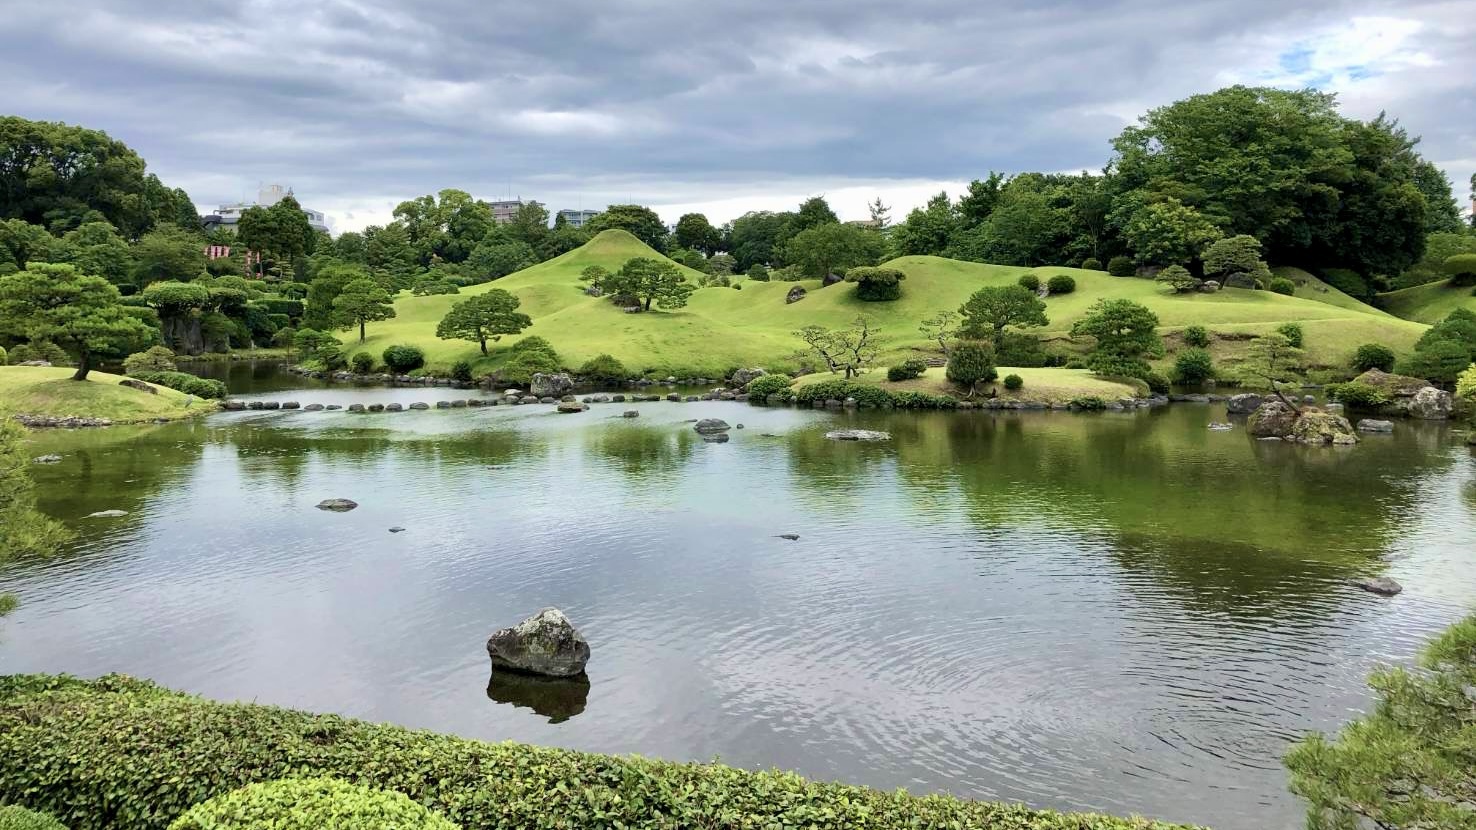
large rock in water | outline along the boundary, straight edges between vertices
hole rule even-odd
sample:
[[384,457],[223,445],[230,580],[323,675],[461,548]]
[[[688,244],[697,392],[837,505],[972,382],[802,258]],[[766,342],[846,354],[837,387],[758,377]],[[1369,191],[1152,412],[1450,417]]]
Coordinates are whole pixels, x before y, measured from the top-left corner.
[[590,656],[590,648],[584,638],[560,610],[551,607],[544,609],[515,626],[495,631],[487,641],[487,650],[494,666],[526,673],[556,677],[574,677],[582,674]]
[[317,509],[333,512],[347,512],[357,508],[358,504],[350,499],[340,498],[330,498],[322,501],[316,505]]
[[723,433],[730,429],[730,425],[721,419],[709,418],[698,420],[694,426],[694,430],[700,434],[709,435]]
[[1251,435],[1260,438],[1278,438],[1303,444],[1357,444],[1357,436],[1348,420],[1341,415],[1312,407],[1305,407],[1299,412],[1280,400],[1265,401],[1250,417],[1247,423]]
[[575,386],[571,377],[566,373],[536,373],[532,376],[529,393],[537,398],[552,397],[557,399],[571,392]]
[[1266,401],[1261,395],[1250,393],[1242,393],[1230,397],[1226,402],[1228,414],[1248,415],[1256,411]]
[[1426,386],[1418,391],[1409,399],[1406,411],[1410,417],[1429,420],[1443,420],[1449,418],[1453,408],[1453,398],[1449,392],[1430,386]]
[[744,388],[753,380],[766,374],[766,369],[754,367],[755,368],[741,368],[735,371],[729,380],[729,385],[738,388]]
[[1366,371],[1355,378],[1353,382],[1371,386],[1382,391],[1391,398],[1410,397],[1422,389],[1431,385],[1425,379],[1388,373],[1375,368]]
[[1292,427],[1297,417],[1296,411],[1282,401],[1273,399],[1264,402],[1251,413],[1247,425],[1249,431],[1252,436],[1263,438],[1269,437],[1284,438],[1291,434]]
[[1387,415],[1397,415],[1430,420],[1443,420],[1450,417],[1453,407],[1453,399],[1450,393],[1439,389],[1420,378],[1386,373],[1376,369],[1371,369],[1356,377],[1354,382],[1370,386],[1384,393],[1391,400],[1380,411]]

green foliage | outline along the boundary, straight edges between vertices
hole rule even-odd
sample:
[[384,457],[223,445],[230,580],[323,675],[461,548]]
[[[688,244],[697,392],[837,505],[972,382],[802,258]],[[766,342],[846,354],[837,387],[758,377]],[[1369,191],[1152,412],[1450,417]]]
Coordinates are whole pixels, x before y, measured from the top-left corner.
[[1146,202],[1126,200],[1114,210],[1114,216],[1124,240],[1135,255],[1138,263],[1162,265],[1185,264],[1198,257],[1205,247],[1219,239],[1221,234],[1217,227],[1197,210],[1184,204],[1174,197],[1164,197],[1161,201]]
[[1322,270],[1320,275],[1323,281],[1334,288],[1354,298],[1364,302],[1371,302],[1374,296],[1374,291],[1358,272],[1342,268],[1327,268]]
[[557,354],[551,343],[541,336],[534,335],[522,339],[513,345],[510,350],[513,354],[521,354],[533,352],[540,352],[557,357]]
[[1082,261],[1080,268],[1084,270],[1100,271],[1103,267],[1101,261],[1094,257],[1089,257]]
[[364,341],[366,322],[395,318],[396,312],[389,294],[377,283],[372,280],[360,278],[347,283],[332,301],[336,328],[358,327],[360,343]]
[[1091,411],[1101,411],[1106,409],[1106,403],[1101,397],[1095,396],[1080,396],[1069,400],[1068,407],[1074,410]]
[[7,365],[8,363],[8,354],[4,347],[0,347],[0,366]]
[[367,787],[332,778],[288,778],[274,781],[249,784],[241,788],[212,798],[192,808],[169,825],[169,830],[319,830],[323,828],[338,830],[457,830],[456,825],[401,793]]
[[[1017,391],[1023,388],[1024,382],[1020,375],[1011,373],[1003,379],[1004,388],[1009,391]],[[1099,271],[1100,263],[1098,269],[1094,269]]]
[[1186,327],[1183,333],[1183,338],[1186,345],[1198,348],[1207,348],[1211,342],[1210,334],[1204,326],[1198,325],[1193,325]]
[[809,277],[822,278],[833,273],[843,273],[856,266],[869,265],[877,261],[882,252],[881,236],[853,225],[828,223],[808,228],[795,234],[786,244],[785,255],[789,262],[797,266]]
[[971,397],[976,393],[978,384],[990,382],[997,377],[994,348],[985,341],[966,340],[954,347],[949,357],[946,369],[946,376],[949,381],[963,387],[967,396]]
[[366,352],[359,352],[354,354],[350,360],[350,364],[354,372],[361,374],[367,374],[371,373],[374,367],[374,359],[372,355]]
[[1274,333],[1254,339],[1248,348],[1244,359],[1238,368],[1239,378],[1250,384],[1263,385],[1290,403],[1281,393],[1281,386],[1299,380],[1306,355],[1300,348],[1293,346],[1282,333]]
[[1394,367],[1396,359],[1395,353],[1388,347],[1378,343],[1367,343],[1360,346],[1356,351],[1351,365],[1354,371],[1361,373],[1373,369],[1378,369],[1390,373]]
[[1165,284],[1177,293],[1183,293],[1195,290],[1202,282],[1193,276],[1187,269],[1180,265],[1175,264],[1164,268],[1157,274],[1156,281]]
[[62,525],[37,511],[35,505],[34,485],[29,470],[30,458],[24,452],[25,429],[15,422],[6,412],[0,411],[0,563],[25,556],[48,556],[72,538],[72,533]]
[[894,382],[903,381],[918,378],[928,369],[926,361],[916,359],[907,359],[903,363],[889,367],[887,371],[887,380]]
[[131,277],[133,283],[142,287],[158,281],[176,281],[189,282],[202,276],[206,270],[206,261],[202,240],[197,234],[168,224],[146,234],[130,250],[133,262]]
[[1174,377],[1175,382],[1187,385],[1198,385],[1215,377],[1215,370],[1210,353],[1204,348],[1191,347],[1183,350],[1175,356]]
[[316,236],[295,197],[288,195],[268,207],[252,206],[243,211],[236,227],[237,237],[241,244],[262,255],[261,271],[267,273],[288,274],[293,260],[312,252],[316,242]]
[[1261,259],[1262,245],[1254,236],[1240,234],[1215,241],[1206,248],[1203,255],[1204,275],[1208,278],[1222,281],[1226,277],[1233,274],[1253,274],[1265,266]]
[[473,371],[471,363],[465,360],[459,360],[454,363],[450,370],[450,376],[452,379],[462,383],[471,383],[474,379]]
[[1471,354],[1469,348],[1456,340],[1442,339],[1420,345],[1412,354],[1398,365],[1398,373],[1415,377],[1423,378],[1436,383],[1449,384],[1455,382],[1458,376],[1471,365]]
[[613,382],[623,381],[630,377],[630,373],[619,360],[608,354],[600,354],[588,360],[577,369],[576,374],[584,378],[602,381]]
[[1304,333],[1300,324],[1293,322],[1288,322],[1277,327],[1276,332],[1286,339],[1289,346],[1296,349],[1301,349],[1304,345]]
[[760,401],[766,400],[769,395],[776,394],[789,395],[792,381],[788,376],[780,374],[766,374],[751,380],[747,386],[745,391],[753,398]]
[[1133,301],[1119,298],[1110,300],[1099,300],[1087,315],[1074,323],[1071,331],[1072,337],[1085,336],[1092,337],[1095,342],[1087,360],[1087,366],[1099,376],[1122,376],[1143,378],[1151,371],[1144,357],[1162,354],[1162,343],[1156,331],[1159,319],[1151,310]]
[[1281,277],[1277,277],[1270,280],[1269,290],[1275,293],[1287,296],[1294,295],[1296,286],[1294,282],[1289,279]]
[[1457,378],[1455,395],[1461,401],[1467,404],[1476,403],[1476,363],[1461,373]]
[[1047,282],[1047,287],[1049,295],[1054,296],[1064,295],[1073,293],[1076,288],[1076,283],[1074,278],[1068,275],[1062,274],[1051,276]]
[[1150,391],[1157,394],[1165,394],[1169,392],[1171,387],[1171,380],[1166,376],[1157,372],[1151,371],[1142,376],[1142,380],[1148,385]]
[[585,227],[592,235],[608,229],[621,229],[626,230],[646,244],[659,252],[665,252],[667,231],[665,225],[656,213],[649,208],[637,205],[611,205],[607,209],[590,220]]
[[418,346],[398,344],[387,347],[382,353],[381,357],[384,364],[391,372],[398,374],[405,374],[424,365],[424,353]]
[[5,805],[0,807],[0,830],[68,830],[64,825],[49,815],[32,811],[16,805]]
[[514,344],[510,349],[511,355],[498,372],[498,377],[504,382],[525,385],[531,381],[532,375],[539,373],[551,373],[561,371],[561,361],[550,343],[540,336],[529,336]]
[[1109,261],[1107,268],[1109,275],[1117,277],[1130,277],[1136,275],[1136,268],[1131,258],[1119,255],[1112,257]]
[[118,288],[100,277],[81,275],[72,264],[29,263],[24,271],[0,277],[0,335],[53,342],[77,356],[78,367],[74,379],[85,380],[96,355],[126,354],[134,347],[148,342],[157,336],[154,330],[125,310]]
[[416,280],[411,289],[412,296],[429,296],[453,294],[460,294],[460,289],[456,284],[433,272],[428,273]]
[[1342,403],[1351,408],[1368,409],[1375,409],[1389,403],[1389,397],[1383,390],[1368,384],[1354,381],[1344,383],[1328,384],[1324,390],[1328,398]]
[[762,264],[754,264],[746,271],[746,276],[751,280],[762,282],[766,282],[770,280],[770,273],[768,268]]
[[1465,253],[1447,257],[1443,263],[1443,270],[1449,277],[1453,286],[1462,287],[1476,285],[1476,253]]
[[1018,285],[1032,292],[1038,292],[1041,286],[1041,281],[1038,275],[1031,273],[1025,273],[1017,281]]
[[1289,751],[1283,760],[1291,773],[1291,789],[1309,803],[1307,826],[1316,830],[1350,830],[1358,827],[1465,829],[1476,823],[1476,811],[1469,796],[1476,784],[1476,769],[1469,757],[1476,729],[1471,717],[1471,690],[1476,684],[1476,617],[1466,617],[1424,648],[1417,669],[1386,668],[1375,671],[1368,682],[1377,697],[1372,711],[1348,724],[1334,740],[1312,733]]
[[538,260],[537,254],[528,243],[520,241],[498,241],[494,239],[487,239],[476,245],[464,263],[477,283],[498,279],[535,264]]
[[951,408],[955,402],[949,396],[936,396],[921,392],[905,391],[894,393],[876,386],[840,379],[832,379],[798,387],[795,393],[795,400],[802,404],[820,405],[829,400],[844,401],[849,398],[855,400],[860,405],[871,407],[890,407],[902,409],[924,409]]
[[960,307],[959,312],[963,319],[963,335],[971,339],[990,339],[995,345],[999,344],[1006,326],[1027,327],[1036,327],[1048,325],[1049,321],[1046,315],[1046,306],[1035,293],[1020,285],[1010,286],[988,286],[977,291]]
[[463,339],[478,343],[482,354],[488,354],[487,340],[498,341],[505,335],[519,333],[532,324],[530,316],[517,311],[521,300],[505,290],[494,288],[483,293],[458,302],[448,312],[437,325],[436,334],[439,339]]
[[226,386],[222,381],[200,377],[188,373],[173,371],[143,371],[139,372],[130,372],[129,376],[144,382],[172,389],[204,399],[218,400],[227,397],[228,391]]
[[11,349],[9,360],[11,364],[19,364],[39,360],[48,362],[54,365],[66,365],[68,361],[66,353],[52,342],[42,340],[17,345]]
[[794,332],[794,336],[805,342],[808,352],[823,361],[830,372],[842,371],[847,379],[863,372],[875,361],[878,351],[876,340],[877,332],[866,318],[858,316],[852,325],[845,329],[827,329],[821,326],[811,325]]
[[721,232],[710,223],[705,215],[700,213],[689,213],[681,216],[674,229],[675,242],[679,247],[698,251],[707,256],[711,256],[721,249],[722,239]]
[[173,351],[163,346],[153,346],[145,351],[131,354],[123,362],[125,374],[133,375],[139,372],[152,371],[162,371],[171,372],[176,370],[175,355]]
[[857,283],[856,298],[865,301],[892,301],[901,297],[901,281],[905,280],[905,275],[901,270],[894,268],[867,266],[851,267],[845,274],[845,281]]
[[654,303],[663,309],[673,309],[685,306],[695,287],[686,281],[681,271],[672,262],[646,257],[635,257],[625,262],[619,272],[606,278],[604,288],[612,294],[633,296],[641,302],[644,310],[649,311]]

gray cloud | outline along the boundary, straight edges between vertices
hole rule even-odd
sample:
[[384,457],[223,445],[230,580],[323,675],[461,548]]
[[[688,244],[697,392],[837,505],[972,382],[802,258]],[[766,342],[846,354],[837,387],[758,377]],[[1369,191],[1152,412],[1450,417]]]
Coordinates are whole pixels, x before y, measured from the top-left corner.
[[1384,108],[1425,139],[1424,151],[1463,185],[1476,163],[1476,2],[1317,1],[1302,3],[1054,0],[1027,7],[965,0],[681,3],[646,0],[537,4],[524,2],[332,0],[300,5],[270,0],[76,0],[63,4],[0,0],[0,111],[103,128],[138,149],[161,176],[207,206],[252,192],[260,180],[291,183],[308,204],[330,211],[341,228],[383,220],[397,200],[455,186],[489,198],[511,192],[562,207],[633,199],[666,208],[707,205],[716,220],[752,207],[782,208],[805,193],[840,193],[842,212],[856,213],[867,192],[888,193],[899,213],[928,191],[998,171],[1097,169],[1107,160],[1109,139],[1144,109],[1232,82],[1314,84],[1341,91],[1349,114],[1368,118]]

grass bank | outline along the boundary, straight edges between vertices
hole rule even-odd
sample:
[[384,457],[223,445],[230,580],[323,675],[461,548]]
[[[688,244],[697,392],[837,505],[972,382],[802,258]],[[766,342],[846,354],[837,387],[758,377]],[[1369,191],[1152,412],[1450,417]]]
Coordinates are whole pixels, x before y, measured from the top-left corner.
[[1457,309],[1462,308],[1476,312],[1476,297],[1473,293],[1473,288],[1468,286],[1461,287],[1453,286],[1450,280],[1444,280],[1377,295],[1377,300],[1380,306],[1398,317],[1429,324],[1438,322]]
[[0,799],[53,814],[74,830],[161,830],[192,805],[252,782],[292,776],[328,776],[403,793],[468,830],[581,830],[585,828],[812,828],[816,830],[919,828],[997,828],[1001,830],[1171,830],[1172,825],[1140,819],[1037,811],[1020,806],[812,782],[790,773],[745,771],[717,764],[674,763],[503,743],[496,744],[254,704],[212,702],[118,675],[90,681],[48,676],[0,677]]
[[[980,397],[994,396],[1001,399],[1037,402],[1056,405],[1069,403],[1072,399],[1095,396],[1107,401],[1130,397],[1141,397],[1149,394],[1145,383],[1103,379],[1088,371],[1060,368],[1021,368],[999,367],[999,379],[994,384],[980,385]],[[873,371],[852,379],[852,382],[879,387],[890,392],[917,392],[937,396],[947,395],[962,399],[960,388],[947,380],[945,368],[929,368],[921,377],[903,381],[887,381],[884,371]],[[799,377],[793,386],[797,389],[839,377],[826,372]],[[1006,390],[1002,379],[1011,374],[1019,375],[1024,383],[1019,390]]]
[[155,394],[119,385],[124,377],[92,370],[87,380],[79,382],[71,379],[74,369],[61,367],[0,366],[0,406],[14,414],[58,418],[105,419],[119,424],[181,419],[213,411],[216,403],[196,398],[187,405],[190,396],[159,386]]

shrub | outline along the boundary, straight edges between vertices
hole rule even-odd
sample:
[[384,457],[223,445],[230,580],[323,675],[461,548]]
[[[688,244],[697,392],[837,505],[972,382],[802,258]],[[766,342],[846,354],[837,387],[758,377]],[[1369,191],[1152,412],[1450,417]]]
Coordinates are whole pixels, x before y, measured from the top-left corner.
[[143,352],[131,353],[124,361],[124,373],[129,375],[142,371],[176,371],[175,354],[165,346],[153,346]]
[[1004,389],[1011,391],[1016,391],[1022,388],[1024,384],[1023,379],[1020,375],[1012,373],[1006,376],[1003,381]]
[[1094,257],[1090,257],[1083,260],[1080,266],[1082,270],[1087,270],[1098,271],[1102,270],[1102,264],[1100,260]]
[[417,346],[400,344],[387,347],[381,355],[383,362],[393,373],[404,374],[424,365],[424,351]]
[[1156,281],[1168,285],[1175,293],[1184,293],[1192,291],[1201,285],[1201,281],[1193,276],[1187,269],[1180,265],[1174,264],[1164,268],[1156,275]]
[[1039,277],[1032,273],[1028,273],[1021,276],[1018,280],[1018,284],[1022,287],[1033,292],[1038,292],[1041,286],[1041,282]]
[[894,382],[915,379],[925,373],[928,367],[925,361],[913,358],[905,360],[903,363],[887,368],[887,379]]
[[0,830],[68,830],[64,825],[49,815],[32,811],[16,805],[0,806]]
[[1289,322],[1277,327],[1276,332],[1283,336],[1292,348],[1302,348],[1304,344],[1304,334],[1301,325],[1293,322]]
[[1106,402],[1101,398],[1097,396],[1081,396],[1072,399],[1067,406],[1073,409],[1088,411],[1100,411],[1106,409]]
[[269,782],[254,783],[210,799],[193,807],[169,825],[169,830],[257,830],[262,827],[277,830],[319,830],[324,827],[339,830],[457,830],[456,825],[399,792],[369,788],[333,778],[288,778]]
[[1186,345],[1197,348],[1207,348],[1211,341],[1209,332],[1204,326],[1198,325],[1191,325],[1184,330],[1183,334],[1183,338]]
[[791,381],[788,376],[780,374],[767,374],[754,379],[746,386],[746,391],[751,397],[762,400],[773,394],[788,394],[790,389]]
[[168,388],[204,399],[223,399],[229,394],[224,383],[218,380],[203,378],[183,372],[165,372],[144,372],[130,373],[131,377],[144,382]]
[[1359,300],[1367,302],[1373,299],[1373,292],[1363,277],[1355,271],[1338,268],[1329,268],[1322,271],[1321,278],[1331,286]]
[[1451,256],[1444,260],[1443,269],[1449,276],[1451,280],[1451,285],[1460,287],[1476,285],[1476,254],[1467,253]]
[[979,383],[986,383],[994,380],[997,376],[994,360],[994,350],[988,343],[981,341],[963,341],[954,347],[947,362],[946,375],[948,380],[964,388],[969,396],[973,395]]
[[450,377],[454,380],[463,383],[471,383],[474,379],[471,362],[464,360],[459,360],[453,364],[450,370]]
[[1325,387],[1325,392],[1330,399],[1340,402],[1352,408],[1375,409],[1389,402],[1389,397],[1383,390],[1368,384],[1354,381],[1344,383],[1330,384]]
[[1287,296],[1292,296],[1295,292],[1295,284],[1292,280],[1282,277],[1275,277],[1270,281],[1269,290],[1275,293]]
[[522,339],[512,345],[510,350],[515,354],[536,351],[556,356],[556,352],[550,343],[544,337],[533,335]]
[[1051,276],[1046,284],[1049,294],[1053,296],[1058,295],[1066,295],[1074,292],[1076,288],[1076,282],[1071,276],[1062,274]]
[[16,345],[11,349],[9,359],[11,365],[40,360],[46,361],[56,365],[63,365],[70,361],[66,352],[53,343],[43,340],[38,340],[28,343]]
[[351,357],[350,364],[354,371],[359,374],[368,374],[374,369],[374,360],[372,355],[366,352],[358,352]]
[[1456,397],[1464,403],[1476,402],[1476,364],[1464,370],[1458,377],[1456,384]]
[[1215,371],[1210,353],[1203,348],[1191,347],[1182,351],[1176,356],[1174,370],[1174,380],[1180,384],[1193,385],[1201,384],[1215,376]]
[[1452,383],[1466,369],[1471,365],[1470,352],[1466,346],[1454,340],[1439,340],[1417,346],[1413,354],[1399,365],[1398,373],[1429,380],[1438,383]]
[[1170,389],[1170,380],[1165,376],[1157,372],[1149,371],[1140,377],[1147,385],[1150,391],[1157,394],[1162,394],[1167,393]]
[[283,328],[274,333],[271,339],[272,346],[279,348],[290,348],[294,346],[297,332],[291,328]]
[[584,378],[605,381],[623,381],[631,375],[619,360],[608,354],[601,354],[590,359],[580,366],[576,373]]
[[1136,269],[1131,258],[1124,256],[1114,256],[1109,261],[1107,268],[1109,275],[1117,277],[1130,277],[1135,275]]
[[1364,372],[1374,368],[1387,372],[1392,371],[1396,360],[1396,355],[1392,350],[1382,344],[1374,343],[1368,343],[1359,347],[1355,353],[1352,363],[1352,368],[1357,372]]
[[900,269],[877,266],[861,266],[849,269],[845,276],[845,281],[857,283],[856,296],[860,300],[874,302],[898,300],[901,294],[901,281],[905,280],[905,275]]
[[560,359],[550,351],[534,349],[520,352],[515,351],[497,372],[498,377],[505,382],[520,385],[527,385],[531,380],[533,375],[540,373],[547,374],[561,371]]
[[1049,358],[1042,344],[1036,336],[1023,332],[1006,331],[999,336],[996,348],[995,365],[1023,368],[1046,366]]
[[770,275],[769,270],[764,264],[754,264],[747,272],[747,277],[752,280],[766,282],[770,280]]

